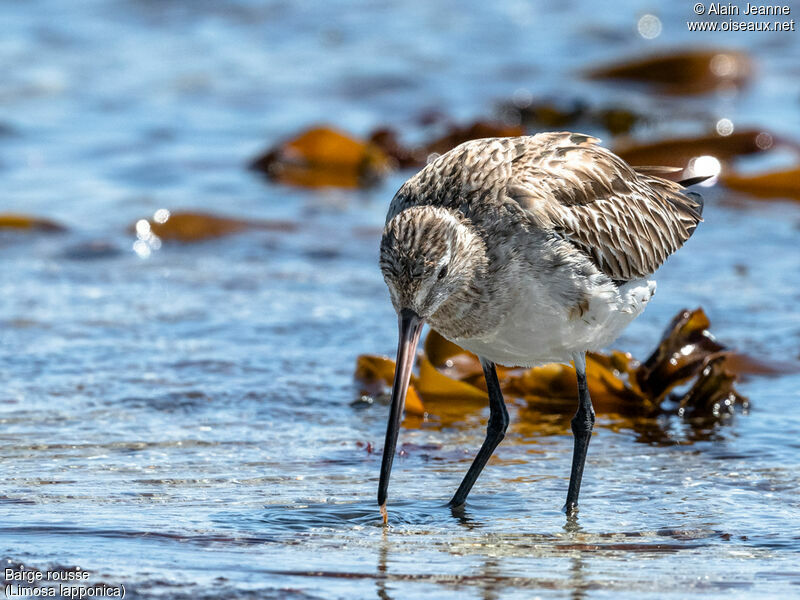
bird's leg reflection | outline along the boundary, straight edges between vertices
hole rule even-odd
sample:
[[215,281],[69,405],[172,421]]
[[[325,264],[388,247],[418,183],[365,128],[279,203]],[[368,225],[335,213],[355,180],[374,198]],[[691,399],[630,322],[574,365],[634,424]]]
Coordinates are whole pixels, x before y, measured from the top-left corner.
[[380,600],[392,600],[392,597],[388,594],[387,584],[388,566],[387,568],[389,543],[385,527],[384,529],[378,553],[378,562],[377,567],[378,577],[376,578],[377,596]]
[[471,519],[466,510],[464,504],[457,506],[453,506],[448,503],[452,516],[462,525],[468,525],[471,523]]
[[568,513],[566,518],[566,522],[563,527],[564,531],[570,534],[580,533],[584,529],[580,526],[577,513]]
[[481,581],[483,582],[481,600],[497,600],[499,597],[499,585],[498,581],[500,573],[500,566],[496,558],[487,558],[483,565]]
[[473,517],[467,510],[465,504],[462,504],[458,506],[454,506],[447,504],[453,518],[457,520],[459,524],[471,530],[482,525],[481,521],[476,521]]
[[571,560],[570,568],[572,589],[571,600],[584,600],[587,595],[587,584],[584,571],[585,564],[582,558],[582,553]]
[[[570,582],[572,586],[572,592],[571,596],[572,600],[582,600],[586,597],[587,591],[587,584],[584,572],[585,564],[583,558],[583,552],[571,559],[570,574],[571,572]],[[584,530],[579,523],[577,513],[567,514],[567,520],[563,528],[570,538],[574,541],[575,536]]]

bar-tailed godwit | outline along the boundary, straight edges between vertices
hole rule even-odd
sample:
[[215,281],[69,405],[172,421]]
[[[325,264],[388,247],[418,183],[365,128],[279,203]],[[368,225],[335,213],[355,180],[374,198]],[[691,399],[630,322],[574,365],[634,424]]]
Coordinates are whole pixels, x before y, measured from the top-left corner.
[[400,188],[389,207],[380,248],[380,266],[399,320],[399,341],[390,413],[382,459],[378,500],[385,522],[387,490],[404,402],[420,332],[425,322],[448,339],[479,356],[488,388],[490,414],[485,441],[449,505],[462,506],[485,464],[505,434],[509,420],[494,365],[523,366],[572,361],[578,377],[578,409],[571,422],[574,439],[573,460],[565,508],[568,514],[576,512],[587,450],[595,418],[585,375],[585,352],[599,349],[613,342],[633,319],[640,315],[657,288],[651,274],[691,236],[701,218],[702,198],[684,188],[705,178],[675,183],[657,175],[676,170],[668,167],[631,167],[588,135],[562,132],[515,138],[492,138],[469,141],[436,158]]

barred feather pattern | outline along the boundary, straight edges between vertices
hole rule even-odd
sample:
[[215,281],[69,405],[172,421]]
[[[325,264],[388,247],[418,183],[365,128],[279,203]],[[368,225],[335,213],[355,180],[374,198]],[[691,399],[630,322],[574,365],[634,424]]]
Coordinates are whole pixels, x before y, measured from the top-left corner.
[[522,211],[530,229],[553,234],[569,242],[592,261],[602,273],[617,282],[636,280],[650,275],[689,238],[702,218],[702,199],[678,184],[657,176],[668,169],[657,167],[633,168],[608,150],[598,145],[599,139],[579,133],[553,132],[514,138],[489,138],[467,142],[434,160],[404,185],[395,196],[387,215],[387,223],[406,208],[427,204],[451,209],[469,219],[479,228],[508,213]]

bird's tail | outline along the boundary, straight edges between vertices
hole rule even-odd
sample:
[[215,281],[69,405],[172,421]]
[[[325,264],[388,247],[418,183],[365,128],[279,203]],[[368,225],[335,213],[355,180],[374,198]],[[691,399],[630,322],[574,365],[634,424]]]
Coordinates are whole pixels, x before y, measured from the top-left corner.
[[703,176],[698,176],[685,179],[676,182],[685,188],[698,184],[711,178],[714,175],[705,175]]
[[[677,182],[680,185],[685,188],[689,187],[710,179],[713,175],[705,175],[703,176],[698,176],[685,179]],[[698,192],[688,191],[684,195],[691,197],[697,204],[697,212],[702,216],[704,205],[704,201],[702,197]]]

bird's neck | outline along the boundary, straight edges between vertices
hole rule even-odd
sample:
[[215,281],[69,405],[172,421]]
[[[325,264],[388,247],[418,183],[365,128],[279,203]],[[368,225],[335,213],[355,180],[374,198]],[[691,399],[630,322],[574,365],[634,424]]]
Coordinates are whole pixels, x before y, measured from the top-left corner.
[[504,300],[506,295],[505,291],[497,287],[497,278],[491,275],[491,264],[485,260],[476,266],[472,280],[448,298],[429,319],[433,328],[449,339],[476,337],[496,329],[500,324],[508,308]]

